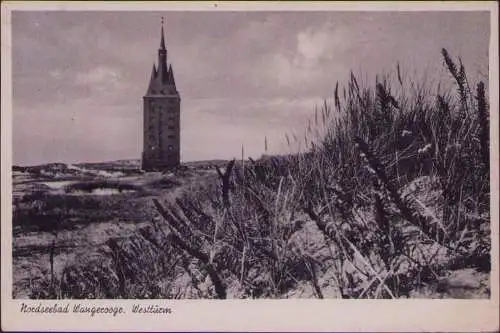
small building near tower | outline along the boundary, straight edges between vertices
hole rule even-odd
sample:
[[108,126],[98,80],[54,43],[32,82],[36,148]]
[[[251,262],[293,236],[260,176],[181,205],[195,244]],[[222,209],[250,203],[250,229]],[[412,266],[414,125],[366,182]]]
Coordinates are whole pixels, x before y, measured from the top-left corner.
[[164,30],[162,20],[160,47],[158,51],[158,65],[153,64],[150,81],[146,94],[143,98],[143,138],[142,169],[146,171],[160,171],[180,165],[180,103],[181,99],[176,87],[173,70],[171,64],[167,66],[167,50],[165,44]]

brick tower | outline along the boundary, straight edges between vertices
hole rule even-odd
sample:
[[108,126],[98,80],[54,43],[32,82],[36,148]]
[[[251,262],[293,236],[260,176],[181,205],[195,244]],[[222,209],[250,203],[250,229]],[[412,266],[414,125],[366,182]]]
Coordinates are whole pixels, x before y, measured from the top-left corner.
[[143,125],[143,140],[142,169],[146,171],[159,171],[180,165],[180,96],[175,83],[173,70],[171,65],[167,66],[167,51],[165,46],[165,42],[162,17],[160,49],[158,51],[158,66],[153,65],[150,81],[146,94],[143,98],[143,108],[144,112]]

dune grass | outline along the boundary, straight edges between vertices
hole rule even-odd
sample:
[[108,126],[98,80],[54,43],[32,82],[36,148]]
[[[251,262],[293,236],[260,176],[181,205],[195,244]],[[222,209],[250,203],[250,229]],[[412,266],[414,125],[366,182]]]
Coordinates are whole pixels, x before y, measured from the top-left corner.
[[314,116],[304,139],[307,145],[306,152],[279,157],[268,157],[258,160],[232,161],[223,169],[217,167],[219,180],[195,185],[175,200],[167,201],[155,199],[151,208],[158,212],[150,227],[138,229],[136,236],[123,240],[111,239],[93,259],[67,266],[61,275],[35,288],[32,297],[107,298],[282,298],[298,296],[297,290],[311,290],[305,297],[372,298],[417,297],[415,293],[420,287],[437,283],[451,270],[470,268],[483,272],[490,272],[490,248],[489,108],[485,83],[470,84],[461,61],[457,62],[443,49],[444,64],[456,86],[456,91],[441,92],[403,79],[398,65],[394,85],[386,78],[377,79],[373,87],[361,87],[353,73],[344,88],[336,85],[333,106],[326,103]]

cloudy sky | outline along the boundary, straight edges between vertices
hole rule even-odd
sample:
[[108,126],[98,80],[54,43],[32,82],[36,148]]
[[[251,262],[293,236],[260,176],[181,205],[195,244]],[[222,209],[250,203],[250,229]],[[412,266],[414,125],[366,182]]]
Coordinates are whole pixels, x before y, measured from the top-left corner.
[[52,162],[105,161],[140,157],[142,146],[142,97],[146,91],[152,65],[156,61],[159,44],[161,15],[166,17],[166,38],[169,61],[174,69],[177,86],[181,96],[182,150],[181,159],[187,161],[240,156],[243,143],[246,155],[259,156],[264,151],[264,136],[268,138],[270,153],[286,153],[285,133],[303,133],[307,121],[324,98],[331,98],[336,81],[345,82],[351,69],[368,80],[377,73],[393,73],[398,60],[405,74],[449,78],[443,69],[440,51],[443,46],[453,55],[460,55],[471,76],[486,74],[488,70],[489,14],[482,12],[191,12],[39,12],[12,12],[13,134],[13,163],[24,165]]

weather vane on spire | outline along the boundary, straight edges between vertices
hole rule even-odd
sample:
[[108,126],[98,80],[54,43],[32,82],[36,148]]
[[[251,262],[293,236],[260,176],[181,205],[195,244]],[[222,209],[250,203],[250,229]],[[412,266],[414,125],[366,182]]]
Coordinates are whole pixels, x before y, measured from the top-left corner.
[[164,23],[164,18],[162,15],[161,20],[161,24],[163,27]]

